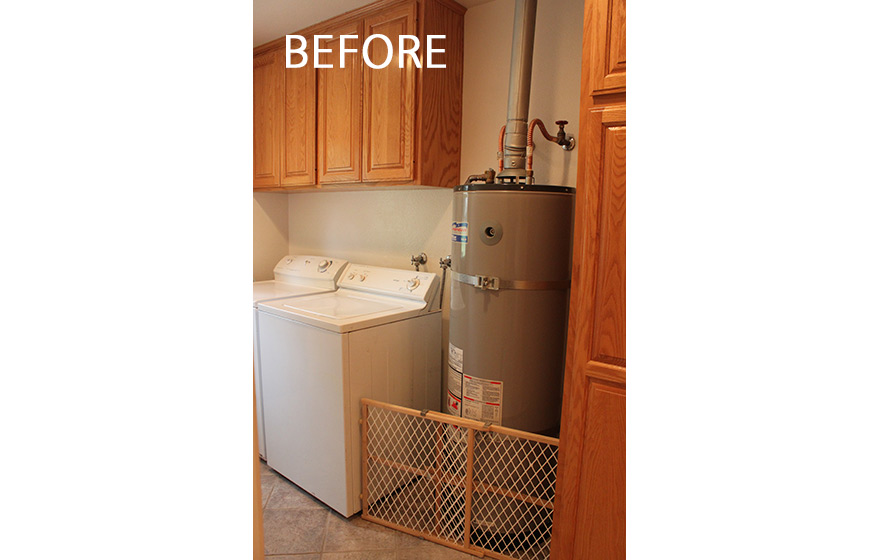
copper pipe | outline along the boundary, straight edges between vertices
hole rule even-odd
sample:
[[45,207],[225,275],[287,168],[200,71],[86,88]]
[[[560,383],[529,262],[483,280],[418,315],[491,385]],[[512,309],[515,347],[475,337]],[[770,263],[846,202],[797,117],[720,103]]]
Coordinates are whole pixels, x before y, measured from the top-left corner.
[[528,133],[528,143],[533,146],[533,131],[536,124],[540,129],[545,138],[551,142],[558,143],[557,137],[550,135],[545,127],[544,123],[538,118],[532,120],[529,126]]
[[527,178],[531,178],[533,174],[532,170],[534,143],[533,138],[534,128],[537,126],[541,131],[544,137],[549,141],[554,143],[558,143],[558,138],[549,134],[543,122],[539,119],[535,118],[529,124],[527,136],[527,148],[526,171]]
[[503,152],[504,148],[503,146],[504,138],[506,127],[505,125],[501,127],[499,138],[498,147],[499,168],[499,172],[504,169],[504,163]]

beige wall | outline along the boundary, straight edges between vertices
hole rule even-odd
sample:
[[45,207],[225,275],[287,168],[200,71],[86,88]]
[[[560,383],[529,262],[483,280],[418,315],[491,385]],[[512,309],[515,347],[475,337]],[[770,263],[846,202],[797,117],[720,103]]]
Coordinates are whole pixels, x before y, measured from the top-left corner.
[[253,281],[273,279],[273,267],[287,252],[289,237],[288,195],[275,193],[253,193]]
[[289,202],[290,236],[290,253],[312,253],[344,258],[349,261],[398,268],[410,268],[410,256],[425,251],[429,258],[427,270],[437,272],[439,258],[450,252],[450,235],[452,189],[421,189],[417,190],[392,190],[345,192],[318,192],[291,195]]

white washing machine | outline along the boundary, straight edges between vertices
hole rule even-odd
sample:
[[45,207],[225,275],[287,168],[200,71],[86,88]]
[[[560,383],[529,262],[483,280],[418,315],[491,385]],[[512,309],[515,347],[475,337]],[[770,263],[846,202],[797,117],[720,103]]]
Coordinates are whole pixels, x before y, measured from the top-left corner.
[[261,372],[259,353],[257,313],[257,304],[263,301],[317,294],[336,291],[336,283],[348,261],[318,256],[300,256],[288,255],[281,259],[274,269],[274,280],[253,282],[254,300],[254,371],[257,413],[259,455],[265,459],[265,438],[263,416]]
[[350,264],[339,281],[339,289],[331,293],[258,303],[267,462],[274,469],[347,518],[360,511],[361,474],[360,399],[364,397],[418,409],[441,410],[441,314],[434,302],[439,283],[436,274]]

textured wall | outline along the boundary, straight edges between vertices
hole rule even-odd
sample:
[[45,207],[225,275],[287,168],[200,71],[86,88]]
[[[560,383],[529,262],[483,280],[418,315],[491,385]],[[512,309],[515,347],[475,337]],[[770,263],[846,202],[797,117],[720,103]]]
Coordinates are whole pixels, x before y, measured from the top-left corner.
[[273,279],[273,268],[280,258],[286,254],[289,238],[288,195],[275,193],[254,193],[253,198],[253,277],[254,281]]
[[439,258],[449,253],[452,193],[450,189],[424,189],[399,191],[320,192],[291,195],[289,199],[290,237],[290,253],[315,253],[347,259],[354,262],[399,268],[410,268],[410,255],[425,251],[429,258],[427,270],[437,272]]

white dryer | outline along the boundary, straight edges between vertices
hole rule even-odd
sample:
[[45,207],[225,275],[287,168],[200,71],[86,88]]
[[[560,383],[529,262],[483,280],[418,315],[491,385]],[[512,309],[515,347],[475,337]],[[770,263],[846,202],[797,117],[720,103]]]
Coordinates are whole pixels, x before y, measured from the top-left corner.
[[262,301],[311,295],[335,291],[337,281],[347,264],[345,260],[319,256],[300,256],[288,255],[281,259],[274,269],[274,280],[253,282],[254,308],[254,372],[256,397],[259,455],[265,459],[265,439],[263,415],[261,372],[259,352],[257,313],[257,304]]
[[361,491],[360,399],[365,397],[418,409],[441,410],[441,313],[433,304],[439,283],[436,274],[350,264],[339,281],[339,289],[332,293],[258,303],[258,314],[268,465],[347,518],[361,510],[359,495]]

